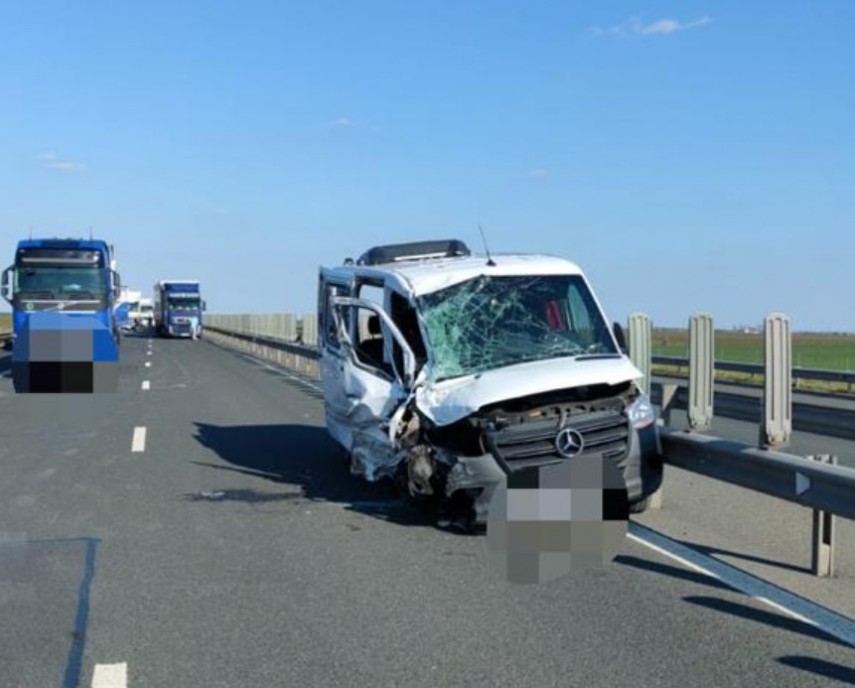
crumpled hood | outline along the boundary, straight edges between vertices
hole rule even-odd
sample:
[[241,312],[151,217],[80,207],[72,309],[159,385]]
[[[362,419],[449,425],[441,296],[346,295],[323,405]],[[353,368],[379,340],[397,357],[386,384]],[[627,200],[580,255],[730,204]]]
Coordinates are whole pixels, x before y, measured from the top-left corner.
[[643,375],[625,355],[619,358],[577,360],[565,358],[529,362],[432,384],[426,383],[417,388],[415,398],[418,409],[435,423],[441,426],[453,423],[477,411],[481,407],[506,400],[567,388],[598,384],[614,384],[640,379]]

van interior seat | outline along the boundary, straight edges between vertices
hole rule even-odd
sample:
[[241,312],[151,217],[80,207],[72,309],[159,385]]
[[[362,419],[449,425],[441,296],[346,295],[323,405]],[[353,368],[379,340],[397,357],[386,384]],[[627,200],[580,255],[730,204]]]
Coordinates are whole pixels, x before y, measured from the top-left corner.
[[366,326],[369,337],[360,341],[357,347],[358,352],[365,363],[384,370],[391,373],[391,366],[384,363],[384,342],[379,315],[373,314],[367,319]]

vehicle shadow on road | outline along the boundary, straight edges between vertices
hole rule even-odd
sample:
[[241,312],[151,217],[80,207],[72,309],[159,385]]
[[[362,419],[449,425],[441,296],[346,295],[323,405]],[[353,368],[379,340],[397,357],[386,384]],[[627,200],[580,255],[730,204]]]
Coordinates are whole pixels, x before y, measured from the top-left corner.
[[11,370],[11,354],[7,354],[3,355],[0,355],[0,376]]
[[770,559],[768,558],[737,551],[715,547],[685,540],[681,540],[680,543],[711,557],[718,555],[728,556],[781,569],[793,571],[801,573],[811,573],[810,567],[798,565],[783,561]]
[[803,656],[787,656],[777,659],[780,663],[790,667],[798,669],[826,678],[839,681],[847,685],[855,685],[855,669],[838,664],[814,658]]
[[613,563],[660,575],[665,575],[698,584],[733,592],[739,591],[718,579],[690,570],[629,555],[622,554],[615,557]]
[[[195,437],[201,444],[216,453],[226,463],[220,464],[198,462],[194,463],[216,470],[256,477],[276,484],[299,487],[302,498],[294,501],[323,501],[343,504],[346,509],[402,525],[433,525],[431,518],[406,502],[389,479],[372,483],[351,475],[340,450],[323,427],[292,424],[223,426],[197,422]],[[223,490],[219,498],[231,501],[259,501],[259,494],[255,490]],[[292,488],[288,492],[293,498],[294,492]]]
[[849,644],[825,632],[810,624],[797,619],[738,603],[718,598],[699,596],[689,596],[684,598],[686,602],[715,611],[729,614],[741,618],[757,622],[798,634],[850,648]]

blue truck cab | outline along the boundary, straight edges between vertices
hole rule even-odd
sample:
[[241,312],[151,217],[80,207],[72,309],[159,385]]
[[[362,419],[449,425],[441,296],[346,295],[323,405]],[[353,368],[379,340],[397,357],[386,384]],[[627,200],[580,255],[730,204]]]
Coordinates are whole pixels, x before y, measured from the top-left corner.
[[154,320],[157,333],[162,337],[187,337],[196,339],[201,337],[203,325],[202,314],[206,307],[205,302],[201,299],[200,284],[195,280],[161,280],[154,285]]
[[120,334],[114,307],[121,287],[113,247],[105,241],[96,239],[22,239],[17,245],[14,262],[2,273],[2,295],[12,306],[13,327],[12,360],[13,381],[16,392],[80,392],[115,391],[117,382]]

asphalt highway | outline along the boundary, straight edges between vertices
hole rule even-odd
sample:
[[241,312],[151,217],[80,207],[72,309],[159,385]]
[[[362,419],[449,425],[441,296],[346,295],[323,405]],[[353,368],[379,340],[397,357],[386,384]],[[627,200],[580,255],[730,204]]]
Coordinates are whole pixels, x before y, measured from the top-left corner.
[[825,686],[855,682],[855,652],[846,642],[629,537],[621,554],[601,570],[581,571],[547,584],[528,586],[509,584],[487,562],[485,538],[444,532],[404,505],[387,486],[366,484],[348,475],[323,427],[323,409],[318,394],[286,373],[208,342],[130,337],[124,340],[118,393],[46,397],[14,395],[10,378],[0,378],[0,685],[5,688],[90,687],[200,688],[258,686]]

